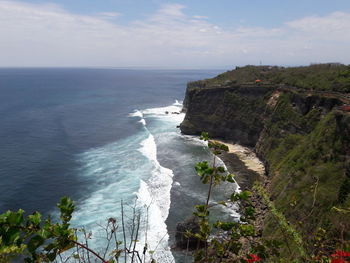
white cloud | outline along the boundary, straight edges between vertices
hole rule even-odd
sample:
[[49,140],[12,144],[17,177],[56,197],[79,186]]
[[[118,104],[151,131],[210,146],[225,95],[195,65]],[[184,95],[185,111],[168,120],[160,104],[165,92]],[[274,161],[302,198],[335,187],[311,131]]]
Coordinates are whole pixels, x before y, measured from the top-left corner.
[[339,31],[348,30],[344,32],[349,32],[350,26],[350,17],[348,13],[340,12],[336,12],[324,17],[316,16],[308,17],[285,23],[290,27],[307,32],[312,32],[317,30],[322,31],[325,29],[331,31]]
[[282,26],[274,28],[254,27],[243,27],[224,29],[212,23],[205,17],[185,15],[185,6],[174,4],[165,5],[148,18],[141,21],[135,21],[127,25],[118,24],[117,20],[111,19],[119,16],[119,13],[102,13],[92,16],[73,14],[56,5],[27,4],[15,1],[0,0],[0,66],[140,66],[184,68],[215,67],[227,65],[258,64],[260,60],[267,64],[306,64],[313,62],[339,61],[345,63],[350,63],[350,14],[343,12],[332,13],[326,16],[313,16],[287,22]]
[[194,15],[193,18],[201,20],[210,18],[207,16]]
[[184,17],[184,15],[182,11],[185,7],[185,6],[178,4],[166,4],[168,5],[164,5],[157,13],[162,16],[177,17]]
[[119,17],[121,14],[117,12],[102,12],[97,15],[99,15],[103,17],[112,18]]

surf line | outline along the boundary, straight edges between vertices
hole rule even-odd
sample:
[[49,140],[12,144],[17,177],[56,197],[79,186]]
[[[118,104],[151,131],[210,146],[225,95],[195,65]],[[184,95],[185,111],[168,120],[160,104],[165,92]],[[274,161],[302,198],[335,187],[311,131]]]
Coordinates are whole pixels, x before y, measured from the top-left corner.
[[140,179],[140,188],[136,194],[139,207],[147,207],[147,222],[145,228],[146,233],[143,237],[149,248],[149,250],[154,250],[153,257],[157,260],[162,262],[173,261],[173,256],[170,250],[169,241],[169,236],[166,223],[165,222],[169,213],[171,200],[170,195],[174,175],[172,170],[161,166],[157,158],[157,147],[154,136],[151,133],[146,126],[146,121],[144,118],[143,112],[137,110],[129,116],[140,118],[139,122],[143,124],[144,129],[149,136],[140,143],[141,147],[137,150],[140,152],[148,159],[152,166],[150,172],[151,176],[146,180]]

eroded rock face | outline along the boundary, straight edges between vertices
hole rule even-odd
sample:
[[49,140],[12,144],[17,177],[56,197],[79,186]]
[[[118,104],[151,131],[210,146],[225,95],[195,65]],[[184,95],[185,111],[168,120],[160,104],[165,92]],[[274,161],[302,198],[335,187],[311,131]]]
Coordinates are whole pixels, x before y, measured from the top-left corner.
[[188,239],[185,235],[186,232],[189,231],[194,234],[199,232],[199,228],[200,230],[198,219],[194,216],[190,217],[184,221],[177,224],[176,229],[175,239],[176,243],[176,248],[181,249],[186,249],[193,250],[204,247],[204,243],[196,238],[192,237]]
[[195,89],[191,88],[187,89],[184,105],[186,112],[186,116],[180,127],[181,131],[186,134],[197,135],[204,131],[209,133],[210,137],[217,138],[221,138],[227,140],[232,140],[243,145],[254,147],[258,139],[263,126],[264,115],[266,106],[266,102],[274,89],[267,86],[257,86],[253,85],[249,87],[234,86],[222,88],[215,88]]
[[[185,134],[194,135],[198,135],[203,131],[208,132],[210,137],[215,138],[219,138],[257,149],[257,153],[262,157],[260,153],[261,137],[270,121],[274,121],[275,109],[280,107],[279,103],[288,103],[290,107],[290,112],[281,113],[279,117],[285,118],[286,125],[280,130],[282,138],[284,134],[304,134],[310,132],[314,127],[315,122],[319,121],[324,115],[343,104],[341,100],[333,97],[325,96],[321,93],[300,92],[294,87],[280,87],[272,85],[230,85],[206,88],[189,86],[187,89],[183,109],[186,113],[185,119],[180,126],[181,131]],[[295,125],[294,119],[287,119],[293,115],[299,115],[302,117],[308,115],[312,110],[318,119],[306,119],[302,125]],[[286,96],[288,96],[288,102],[286,102]]]

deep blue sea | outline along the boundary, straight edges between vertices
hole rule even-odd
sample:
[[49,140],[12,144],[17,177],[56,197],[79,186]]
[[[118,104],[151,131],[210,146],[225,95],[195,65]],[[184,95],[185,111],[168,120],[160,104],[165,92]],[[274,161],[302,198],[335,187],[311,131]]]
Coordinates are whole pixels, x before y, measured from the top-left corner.
[[169,249],[172,241],[172,234],[178,221],[191,214],[193,205],[203,202],[207,187],[200,184],[193,168],[196,162],[212,158],[205,146],[196,138],[182,135],[177,127],[182,121],[184,114],[179,114],[184,96],[187,82],[215,76],[220,71],[178,70],[71,69],[0,69],[0,212],[10,209],[15,210],[22,208],[28,213],[38,210],[45,214],[56,214],[55,206],[61,196],[68,196],[76,201],[77,208],[73,218],[73,225],[93,231],[91,244],[97,248],[103,247],[104,239],[99,236],[99,224],[104,224],[109,217],[120,217],[120,199],[127,204],[148,207],[148,219],[143,228],[148,229],[146,237],[149,245],[163,262],[175,261]]

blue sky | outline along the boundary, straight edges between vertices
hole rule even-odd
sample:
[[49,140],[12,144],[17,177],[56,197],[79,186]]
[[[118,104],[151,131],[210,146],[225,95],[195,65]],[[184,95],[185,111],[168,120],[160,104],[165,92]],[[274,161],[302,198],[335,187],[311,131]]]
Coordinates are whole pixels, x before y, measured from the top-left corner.
[[350,2],[347,0],[287,0],[280,1],[274,0],[210,0],[171,1],[151,0],[54,0],[50,1],[36,0],[28,0],[22,2],[35,3],[44,3],[49,2],[57,4],[65,8],[69,11],[80,14],[91,15],[102,12],[114,12],[122,14],[118,19],[125,23],[144,18],[153,14],[155,10],[166,4],[175,3],[186,6],[184,11],[186,14],[193,15],[207,16],[209,21],[225,27],[229,27],[242,24],[253,26],[275,26],[280,25],[286,21],[300,18],[312,15],[325,15],[337,11],[343,11],[350,12]]
[[350,0],[296,0],[292,1],[252,0],[248,1],[236,0],[192,0],[188,1],[134,0],[123,1],[119,0],[53,0],[49,1],[39,0],[0,0],[0,62],[0,66],[71,66],[94,67],[141,67],[164,68],[227,68],[239,65],[259,63],[285,65],[303,65],[311,63],[335,61],[350,64]]

